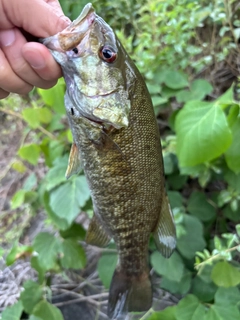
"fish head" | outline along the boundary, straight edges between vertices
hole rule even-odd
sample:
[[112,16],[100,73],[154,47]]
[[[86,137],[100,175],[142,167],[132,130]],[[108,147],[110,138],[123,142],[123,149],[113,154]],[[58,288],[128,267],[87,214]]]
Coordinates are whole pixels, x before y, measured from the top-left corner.
[[129,95],[130,89],[135,77],[128,56],[110,26],[100,17],[95,12],[90,2],[84,8],[78,18],[71,23],[66,29],[51,37],[43,39],[42,43],[49,48],[56,61],[61,65],[67,88],[67,94],[71,103],[66,106],[67,111],[71,116],[84,117],[94,122],[102,124],[106,126],[112,126],[117,129],[127,127],[129,122],[129,116],[131,105]]

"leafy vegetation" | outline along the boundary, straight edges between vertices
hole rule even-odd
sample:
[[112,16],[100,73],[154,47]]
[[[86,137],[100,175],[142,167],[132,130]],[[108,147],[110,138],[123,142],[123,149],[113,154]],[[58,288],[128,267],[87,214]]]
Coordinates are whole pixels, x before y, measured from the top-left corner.
[[[97,11],[112,26],[144,76],[153,100],[155,112],[161,126],[163,153],[167,188],[177,227],[177,249],[169,260],[164,258],[156,251],[154,243],[150,240],[150,263],[155,273],[161,277],[160,287],[179,297],[180,302],[161,311],[154,311],[154,307],[141,319],[156,320],[181,320],[200,319],[211,320],[240,319],[240,167],[239,146],[240,140],[239,105],[234,84],[230,83],[224,90],[219,87],[213,75],[227,60],[227,65],[237,65],[234,56],[239,53],[240,21],[237,0],[195,1],[191,0],[169,1],[150,0],[146,1],[121,1],[116,2],[108,1],[93,1]],[[2,102],[1,111],[22,119],[26,124],[25,135],[12,166],[15,171],[24,172],[29,165],[38,166],[43,160],[48,169],[45,176],[40,178],[34,173],[29,176],[22,188],[15,193],[11,203],[12,209],[30,210],[33,214],[41,208],[45,210],[52,231],[39,233],[31,246],[22,246],[16,243],[8,254],[6,263],[11,264],[20,257],[30,256],[32,267],[38,272],[38,282],[26,281],[18,303],[2,312],[2,320],[19,319],[23,311],[30,315],[30,320],[58,320],[63,318],[58,309],[50,303],[51,293],[48,288],[51,274],[63,272],[67,269],[82,269],[86,264],[86,254],[79,241],[84,240],[85,229],[75,221],[80,211],[92,214],[90,195],[83,172],[67,180],[64,177],[67,165],[67,157],[72,139],[66,120],[63,102],[64,86],[62,78],[55,87],[46,91],[39,89],[31,94],[31,99],[21,111],[15,106],[11,97]],[[97,267],[99,277],[107,290],[117,261],[116,251],[110,250],[102,254]],[[85,3],[84,1],[62,0],[61,4],[65,12],[72,18],[76,18]]]

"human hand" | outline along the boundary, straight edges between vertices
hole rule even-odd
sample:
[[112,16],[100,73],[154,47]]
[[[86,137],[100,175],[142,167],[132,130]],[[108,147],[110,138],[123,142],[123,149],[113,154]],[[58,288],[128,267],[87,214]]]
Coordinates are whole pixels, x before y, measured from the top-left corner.
[[49,88],[56,84],[57,80],[61,75],[61,69],[45,46],[36,42],[27,42],[21,30],[21,29],[29,33],[38,38],[44,38],[53,35],[62,30],[71,22],[63,13],[58,0],[0,0],[0,99],[5,98],[11,91],[20,94],[25,94],[31,91],[34,86],[42,88]]

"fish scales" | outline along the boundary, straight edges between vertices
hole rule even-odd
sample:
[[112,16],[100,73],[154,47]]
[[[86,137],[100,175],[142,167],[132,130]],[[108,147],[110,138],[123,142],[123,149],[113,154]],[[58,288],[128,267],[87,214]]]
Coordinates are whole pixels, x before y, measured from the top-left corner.
[[133,311],[146,311],[151,307],[152,299],[152,290],[149,276],[148,245],[150,236],[152,232],[157,247],[164,256],[169,257],[174,249],[176,242],[175,226],[164,187],[163,165],[159,131],[153,109],[152,102],[143,78],[106,22],[96,14],[91,4],[87,4],[79,17],[67,28],[57,35],[43,40],[61,66],[67,87],[65,102],[68,117],[74,140],[74,144],[70,154],[67,176],[77,172],[80,163],[83,168],[90,188],[94,211],[94,216],[90,224],[86,239],[89,244],[104,246],[113,238],[116,243],[119,259],[112,281],[109,295],[108,314],[111,319],[124,319],[127,313]]

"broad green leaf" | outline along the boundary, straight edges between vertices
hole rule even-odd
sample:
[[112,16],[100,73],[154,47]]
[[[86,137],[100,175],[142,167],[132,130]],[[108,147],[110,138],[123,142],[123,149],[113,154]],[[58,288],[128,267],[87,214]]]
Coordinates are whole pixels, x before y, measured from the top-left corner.
[[1,320],[19,320],[21,319],[21,315],[23,311],[23,306],[21,301],[18,301],[18,302],[10,307],[8,307],[3,311],[1,316]]
[[83,227],[83,226],[77,223],[73,223],[67,230],[61,230],[60,233],[61,237],[66,238],[64,239],[73,238],[80,240],[84,240],[86,233],[86,232]]
[[33,256],[31,259],[31,267],[35,269],[38,273],[38,281],[41,285],[44,281],[45,277],[45,269],[40,266],[38,256]]
[[69,228],[69,222],[64,218],[59,217],[52,209],[50,206],[49,201],[50,203],[50,196],[48,192],[47,191],[44,193],[43,200],[44,207],[46,211],[48,216],[51,220],[57,227],[57,228],[61,230],[65,230]]
[[29,319],[27,320],[42,320],[42,318],[37,317],[33,315],[30,315]]
[[227,307],[231,305],[240,305],[240,291],[237,287],[233,287],[227,288],[219,287],[215,295],[215,304],[220,306],[224,306],[225,305]]
[[22,115],[24,119],[28,124],[30,127],[35,129],[36,128],[40,125],[40,121],[38,113],[38,109],[34,108],[26,108],[22,111]]
[[37,183],[37,178],[35,173],[32,173],[32,175],[31,173],[25,181],[23,185],[23,189],[27,191],[31,191],[32,189],[36,187]]
[[195,252],[197,251],[201,251],[205,248],[206,244],[206,243],[203,236],[203,227],[201,222],[195,217],[188,215],[184,214],[183,217],[184,217],[183,222],[182,224],[185,230],[185,234],[181,235],[177,242],[177,247],[180,252],[185,258],[190,259],[194,258],[195,256]]
[[165,175],[167,175],[171,174],[174,170],[174,163],[172,158],[171,153],[166,153],[164,154],[163,155],[164,167],[164,171]]
[[45,178],[47,182],[47,190],[50,190],[64,182],[66,182],[65,173],[67,168],[68,162],[68,157],[66,156],[62,157],[60,157],[56,159],[55,160],[53,163],[53,167],[48,171]]
[[25,166],[22,162],[23,161],[19,161],[17,160],[13,163],[12,167],[13,169],[20,173],[24,173],[26,171],[26,167]]
[[176,252],[175,251],[169,259],[163,257],[159,252],[155,251],[151,256],[151,263],[155,271],[160,275],[164,276],[173,281],[179,282],[182,279],[184,271],[184,265],[180,255]]
[[187,75],[184,74],[180,72],[171,70],[169,70],[165,72],[164,84],[165,82],[166,86],[172,89],[180,89],[188,86],[189,84],[187,79]]
[[181,175],[177,172],[170,175],[168,175],[167,179],[167,183],[172,189],[177,190],[181,190],[186,184],[186,180],[187,182],[188,176],[186,175]]
[[37,164],[40,153],[40,147],[36,144],[28,144],[30,145],[25,145],[18,150],[18,154],[22,159],[26,160],[30,163],[34,165],[36,165]]
[[202,221],[210,221],[214,219],[216,215],[216,212],[214,208],[207,200],[206,196],[203,192],[195,191],[191,194],[191,195],[188,201],[188,205],[187,208],[188,212],[200,219]]
[[235,174],[233,171],[229,170],[224,174],[224,178],[229,185],[235,190],[239,192],[240,192],[240,174]]
[[180,281],[179,282],[173,281],[166,277],[162,277],[161,282],[161,288],[165,289],[165,290],[169,291],[174,294],[179,294],[183,295],[189,292],[191,285],[192,276],[190,272],[189,271],[185,269],[184,273]]
[[103,254],[99,260],[98,262],[97,269],[99,276],[105,288],[109,289],[112,278],[118,259],[117,254]]
[[62,244],[63,255],[61,258],[61,265],[65,268],[77,269],[81,269],[85,266],[86,262],[86,257],[84,249],[77,243],[78,242],[71,239],[65,239]]
[[61,312],[58,308],[51,304],[46,301],[40,301],[35,307],[33,311],[33,316],[34,314],[37,318],[38,317],[43,320],[64,320],[64,319]]
[[52,166],[54,162],[57,158],[62,157],[63,152],[65,147],[62,141],[58,139],[59,140],[53,140],[49,142],[49,139],[47,139],[43,141],[40,146],[42,152],[43,152],[45,159],[45,161],[48,167],[52,167]]
[[183,199],[181,193],[176,191],[169,191],[167,192],[169,200],[171,207],[172,208],[179,208],[183,206]]
[[153,106],[156,107],[160,105],[165,104],[168,100],[167,98],[159,96],[153,96],[152,99]]
[[11,209],[15,209],[19,207],[24,203],[25,195],[26,191],[22,189],[21,189],[17,191],[13,196],[11,200]]
[[240,318],[240,314],[238,309],[237,306],[230,306],[226,307],[226,305],[222,306],[214,305],[212,305],[208,311],[206,317],[205,316],[204,320],[239,320]]
[[18,259],[22,258],[23,257],[29,256],[32,254],[33,250],[34,249],[30,246],[25,245],[19,246],[18,243],[15,243],[12,248],[8,254],[6,258],[6,262],[8,266],[12,264]]
[[225,206],[222,211],[224,216],[225,217],[235,222],[239,221],[239,212],[238,210],[234,211],[232,210],[230,205],[229,204]]
[[176,95],[178,102],[186,102],[192,100],[202,100],[206,95],[210,93],[213,89],[212,85],[207,81],[203,79],[197,79],[191,84],[190,89],[189,91],[185,90],[183,90],[177,93]]
[[39,120],[41,123],[45,123],[46,124],[50,123],[52,119],[52,115],[51,111],[47,108],[45,107],[43,107],[38,109],[38,114]]
[[237,174],[238,173],[240,172],[240,159],[239,155],[240,145],[240,119],[238,118],[233,125],[231,129],[232,129],[232,133],[233,137],[232,143],[225,153],[225,156],[228,167]]
[[37,90],[39,94],[43,100],[45,104],[52,107],[57,113],[61,114],[65,114],[64,99],[64,89],[65,87],[63,79],[60,79],[57,84],[53,87],[47,90],[38,88]]
[[201,300],[199,301],[207,302],[211,302],[213,299],[217,289],[217,286],[211,281],[211,277],[210,280],[210,282],[206,282],[201,279],[201,278],[197,276],[197,277],[194,278],[192,283],[191,292]]
[[209,264],[204,264],[199,270],[198,274],[197,275],[200,279],[206,283],[210,283],[212,282],[211,275],[212,270],[213,266]]
[[227,123],[227,121],[224,113],[220,107],[211,103],[207,102],[191,101],[185,105],[183,109],[179,112],[176,118],[175,127],[177,135],[177,153],[181,167],[193,166],[216,158],[226,151],[230,145],[232,140],[232,135]]
[[194,295],[187,295],[186,297],[181,300],[178,304],[175,312],[177,320],[198,320],[205,316],[205,308]]
[[214,283],[220,287],[224,287],[226,288],[236,286],[240,283],[240,270],[229,263],[230,262],[224,261],[219,261],[213,268],[211,276]]
[[58,238],[51,234],[47,232],[42,232],[38,234],[34,240],[33,246],[34,248],[37,252],[40,266],[45,270],[54,269],[58,255],[62,250],[61,245],[61,244]]
[[79,213],[81,208],[85,205],[90,196],[90,192],[87,184],[85,176],[78,176],[73,178],[64,184],[57,188],[52,191],[50,195],[50,205],[52,209],[58,216],[58,217],[66,219],[69,225],[71,224]]
[[21,292],[20,298],[22,302],[24,310],[29,314],[31,314],[36,304],[42,299],[43,295],[43,291],[41,287],[35,282],[31,280],[29,280],[24,283],[24,290],[25,291]]
[[171,306],[166,308],[162,311],[155,312],[146,320],[176,320],[175,312],[177,307],[175,306]]

